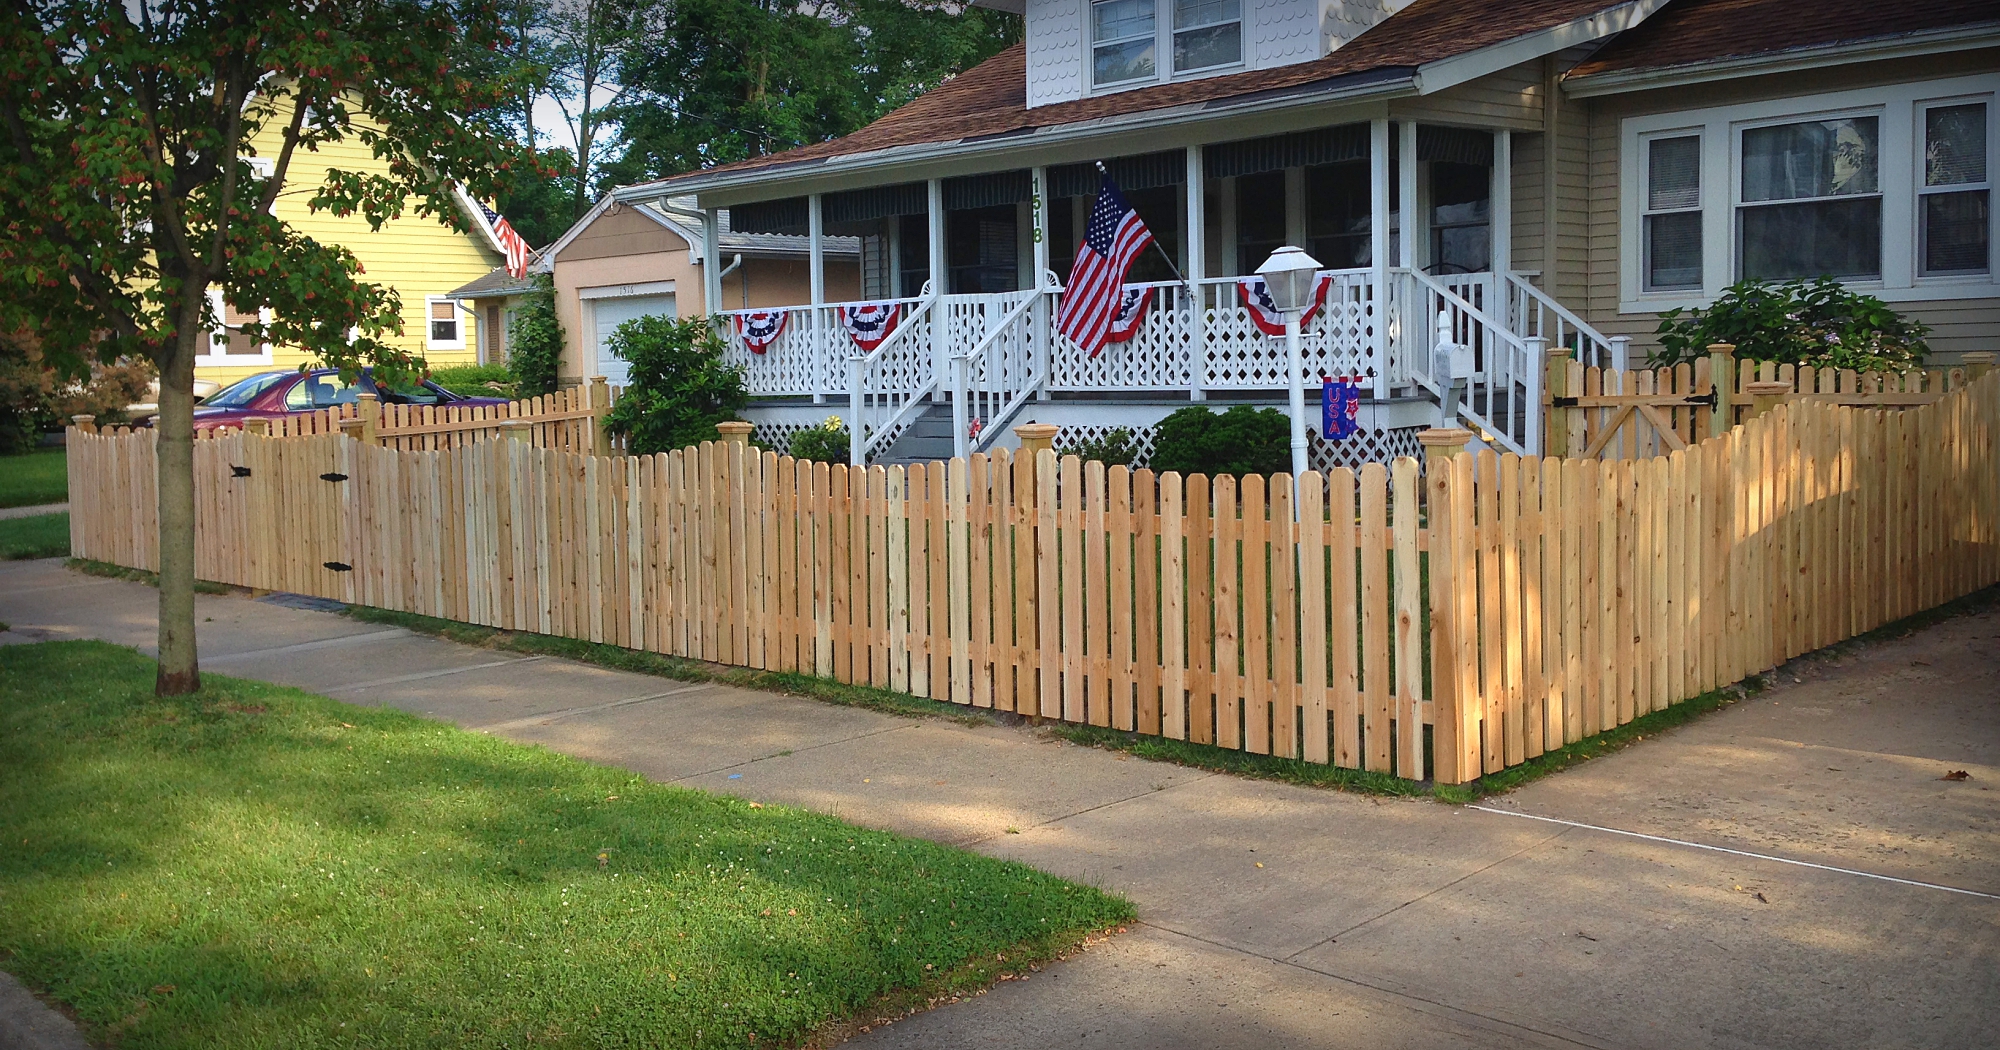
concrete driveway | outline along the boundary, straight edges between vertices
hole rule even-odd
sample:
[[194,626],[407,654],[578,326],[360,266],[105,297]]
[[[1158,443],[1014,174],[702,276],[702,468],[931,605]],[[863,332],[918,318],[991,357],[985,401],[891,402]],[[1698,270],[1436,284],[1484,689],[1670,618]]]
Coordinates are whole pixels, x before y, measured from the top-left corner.
[[[765,693],[671,681],[477,649],[241,597],[201,597],[205,669],[301,686],[354,702],[386,704],[698,787],[827,811],[858,822],[946,841],[1119,890],[1136,901],[1142,920],[1128,933],[987,994],[860,1033],[852,1045],[872,1047],[1280,1047],[1284,1046],[1977,1047],[2000,1043],[2000,611],[1963,616],[1908,637],[1786,667],[1774,689],[1681,729],[1471,808],[1344,794],[1212,774],[1069,745],[1024,729],[899,718]],[[0,565],[0,640],[93,636],[143,647],[151,643],[153,592],[136,584],[91,579],[45,562]]]

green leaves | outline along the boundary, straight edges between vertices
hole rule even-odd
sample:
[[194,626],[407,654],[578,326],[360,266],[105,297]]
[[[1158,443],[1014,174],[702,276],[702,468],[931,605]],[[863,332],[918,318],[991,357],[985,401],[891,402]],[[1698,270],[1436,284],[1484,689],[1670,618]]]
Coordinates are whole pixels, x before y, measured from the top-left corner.
[[706,318],[675,319],[662,316],[645,316],[623,323],[609,342],[613,353],[631,364],[630,383],[606,420],[613,433],[630,435],[630,451],[639,455],[667,451],[718,439],[714,424],[733,419],[748,400],[742,369],[723,362],[724,345]]
[[1183,474],[1270,474],[1290,471],[1290,422],[1286,415],[1274,409],[1259,409],[1240,404],[1218,414],[1196,405],[1176,411],[1161,422],[1150,464],[1156,472],[1177,471]]
[[556,312],[552,281],[547,275],[536,275],[537,291],[528,295],[509,327],[507,365],[513,377],[517,397],[533,397],[555,392],[559,381],[559,366],[562,349],[562,332]]
[[1707,310],[1666,310],[1657,331],[1662,348],[1650,357],[1655,366],[1669,366],[1704,358],[1711,343],[1735,344],[1738,359],[1871,371],[1898,372],[1920,366],[1927,352],[1928,326],[1902,317],[1880,299],[1850,290],[1834,278],[1826,277],[1777,284],[1747,280],[1730,286]]

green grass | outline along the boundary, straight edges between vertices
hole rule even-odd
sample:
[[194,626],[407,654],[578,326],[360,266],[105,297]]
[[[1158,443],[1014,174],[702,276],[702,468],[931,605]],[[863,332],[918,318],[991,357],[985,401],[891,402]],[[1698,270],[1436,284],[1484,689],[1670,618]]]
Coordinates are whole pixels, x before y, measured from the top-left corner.
[[[455,393],[470,397],[512,397],[514,392],[514,377],[505,364],[487,365],[457,365],[434,368],[429,377],[439,385]],[[499,383],[504,389],[498,390],[488,387],[487,383]]]
[[0,508],[42,505],[67,501],[66,453],[60,449],[50,449],[0,457]]
[[[126,567],[90,559],[72,558],[65,563],[67,568],[83,573],[107,578],[128,580],[158,587],[158,573],[146,570]],[[222,595],[232,593],[232,588],[227,585],[210,581],[196,580],[194,590],[199,593]]]
[[92,1038],[124,1047],[565,1046],[731,1047],[794,1044],[849,1018],[869,1019],[973,988],[1071,949],[1090,933],[1131,918],[1123,900],[1010,863],[844,824],[829,817],[650,783],[633,775],[382,709],[355,707],[286,688],[210,675],[200,695],[163,701],[150,695],[155,664],[130,651],[94,641],[0,648],[0,966],[72,1009]]
[[69,552],[69,515],[64,513],[0,519],[0,560],[13,560],[67,556]]

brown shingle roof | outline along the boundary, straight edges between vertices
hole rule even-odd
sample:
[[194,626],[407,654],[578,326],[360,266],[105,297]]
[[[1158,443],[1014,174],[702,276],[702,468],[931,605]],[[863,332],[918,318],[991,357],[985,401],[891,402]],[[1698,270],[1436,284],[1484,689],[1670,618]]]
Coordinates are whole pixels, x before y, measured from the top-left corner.
[[1896,3],[1883,0],[1676,0],[1637,27],[1626,32],[1568,75],[1574,77],[1668,67],[1726,58],[1747,57],[1800,48],[1829,45],[2000,20],[2000,7],[1991,0],[1927,0],[1921,3]]
[[901,146],[959,142],[1090,120],[1259,94],[1360,74],[1403,69],[1458,56],[1620,6],[1612,0],[1419,0],[1322,59],[1280,67],[1158,85],[1028,109],[1026,102],[1025,47],[1019,43],[858,131],[838,139],[702,170],[699,175],[775,167]]

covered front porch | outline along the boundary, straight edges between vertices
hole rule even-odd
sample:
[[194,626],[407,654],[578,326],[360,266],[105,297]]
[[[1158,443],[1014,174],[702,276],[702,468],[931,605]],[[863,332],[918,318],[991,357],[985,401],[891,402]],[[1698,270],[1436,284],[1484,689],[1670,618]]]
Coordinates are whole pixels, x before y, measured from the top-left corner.
[[[855,463],[884,454],[917,419],[949,416],[952,454],[970,454],[1002,442],[1028,405],[1055,400],[1282,399],[1294,382],[1314,391],[1324,377],[1354,376],[1375,400],[1421,398],[1432,404],[1436,423],[1468,425],[1496,448],[1537,453],[1542,379],[1548,347],[1596,364],[1624,365],[1623,341],[1604,337],[1543,291],[1532,272],[1514,269],[1514,129],[1435,125],[1383,115],[1364,121],[1108,158],[1103,164],[1159,243],[1134,265],[1127,287],[1150,297],[1129,338],[1091,356],[1056,331],[1054,322],[1099,179],[1095,164],[1076,160],[757,200],[701,196],[710,226],[725,205],[735,231],[803,234],[812,248],[810,300],[779,311],[725,311],[730,357],[745,368],[753,397],[826,405],[851,425]],[[1285,343],[1256,326],[1240,283],[1282,243],[1302,246],[1322,263],[1329,289],[1322,309],[1305,323],[1300,371],[1289,375]],[[827,302],[822,245],[834,235],[860,239],[862,303]],[[841,322],[845,308],[893,306],[897,328],[865,351]]]

